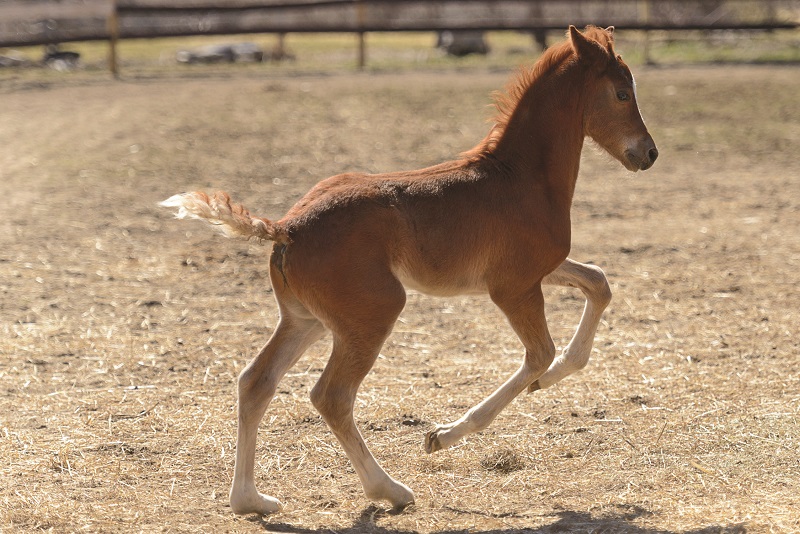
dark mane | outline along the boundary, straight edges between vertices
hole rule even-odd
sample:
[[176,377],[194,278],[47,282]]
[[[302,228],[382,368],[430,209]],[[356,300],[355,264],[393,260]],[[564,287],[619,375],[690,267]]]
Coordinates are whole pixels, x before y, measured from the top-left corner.
[[[521,66],[506,85],[503,90],[493,93],[493,104],[497,114],[490,120],[494,123],[488,135],[476,146],[461,155],[468,159],[474,159],[486,156],[496,147],[497,143],[504,133],[514,111],[522,98],[537,80],[556,69],[567,61],[574,53],[570,39],[547,49],[537,61],[531,66]],[[584,35],[596,41],[604,48],[608,50],[611,58],[616,57],[613,48],[613,38],[604,30],[590,25],[584,32]]]

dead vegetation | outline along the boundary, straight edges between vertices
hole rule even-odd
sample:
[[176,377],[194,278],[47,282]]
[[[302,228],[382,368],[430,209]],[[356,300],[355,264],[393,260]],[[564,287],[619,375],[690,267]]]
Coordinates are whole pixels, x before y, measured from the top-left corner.
[[[225,188],[260,214],[278,216],[316,180],[349,169],[383,171],[432,164],[470,147],[484,135],[488,92],[502,85],[505,75],[479,73],[139,81],[18,89],[2,94],[0,189],[5,206],[0,232],[0,477],[0,529],[4,531],[355,532],[791,532],[800,530],[798,329],[800,245],[798,70],[791,68],[727,67],[723,69],[637,69],[640,103],[662,155],[651,172],[634,176],[587,149],[574,209],[574,258],[603,266],[616,294],[598,334],[595,356],[586,370],[549,390],[521,397],[486,431],[447,451],[429,456],[422,451],[423,435],[435,422],[452,421],[514,371],[520,358],[516,339],[488,300],[479,298],[434,299],[414,294],[362,391],[355,413],[368,442],[388,471],[416,490],[416,506],[396,516],[367,502],[343,453],[308,401],[308,393],[325,363],[327,340],[315,345],[285,379],[263,423],[257,455],[259,484],[289,505],[286,513],[268,518],[234,517],[227,505],[235,439],[235,376],[266,339],[276,321],[262,245],[225,241],[201,226],[174,221],[154,203],[182,190]],[[583,304],[577,293],[550,290],[548,313],[557,344],[568,341]]]

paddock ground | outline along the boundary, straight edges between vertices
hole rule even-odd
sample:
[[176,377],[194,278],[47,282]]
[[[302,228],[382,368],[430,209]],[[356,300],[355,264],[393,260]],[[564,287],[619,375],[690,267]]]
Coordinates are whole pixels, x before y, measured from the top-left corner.
[[[479,141],[487,130],[489,93],[503,85],[509,73],[485,71],[271,76],[252,72],[188,77],[0,83],[0,444],[0,532],[424,532],[556,532],[703,533],[800,531],[800,339],[800,69],[788,66],[636,67],[641,108],[662,155],[653,170],[634,175],[587,145],[574,204],[572,258],[601,265],[610,278],[615,299],[605,314],[588,368],[550,389],[517,398],[489,429],[431,457],[422,450],[423,436],[435,423],[454,420],[503,381],[520,363],[520,346],[502,317],[484,297],[437,299],[411,293],[406,310],[361,391],[355,416],[366,441],[389,472],[415,489],[417,504],[396,516],[364,499],[356,476],[307,397],[325,362],[329,339],[314,345],[283,382],[260,431],[256,472],[259,488],[285,502],[286,512],[266,518],[233,516],[226,501],[235,457],[235,377],[271,334],[277,315],[265,267],[268,247],[223,239],[199,223],[176,221],[155,203],[180,191],[225,189],[257,213],[277,218],[317,180],[347,170],[386,171],[419,167],[451,158]],[[582,298],[576,291],[547,289],[548,315],[556,345],[565,346],[581,314]]]

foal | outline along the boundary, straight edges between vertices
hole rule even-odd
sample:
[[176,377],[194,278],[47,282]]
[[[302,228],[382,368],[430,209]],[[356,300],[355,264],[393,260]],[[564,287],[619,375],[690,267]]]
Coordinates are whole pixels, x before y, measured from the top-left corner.
[[[253,216],[222,192],[211,197],[198,192],[173,196],[161,204],[179,208],[178,216],[206,219],[229,235],[273,241],[269,273],[281,318],[270,340],[238,377],[238,429],[235,468],[230,500],[233,512],[268,514],[282,509],[280,501],[255,490],[254,459],[258,426],[282,377],[312,343],[331,330],[333,341],[330,358],[310,398],[350,458],[368,498],[403,507],[414,501],[413,491],[387,474],[371,455],[353,420],[353,405],[359,385],[370,370],[406,301],[406,287],[439,296],[486,292],[506,316],[526,350],[520,368],[492,394],[453,423],[438,426],[425,437],[425,450],[430,453],[449,447],[462,438],[486,427],[520,392],[548,387],[586,364],[600,317],[611,296],[603,270],[566,259],[570,248],[570,211],[584,137],[589,136],[631,171],[649,169],[659,153],[640,116],[632,74],[613,47],[613,29],[587,28],[584,34],[570,26],[568,40],[548,50],[530,71],[520,74],[498,101],[498,121],[483,141],[458,160],[420,170],[377,175],[345,174],[322,180],[278,221]],[[579,287],[588,299],[574,338],[557,359],[545,319],[542,284]]]

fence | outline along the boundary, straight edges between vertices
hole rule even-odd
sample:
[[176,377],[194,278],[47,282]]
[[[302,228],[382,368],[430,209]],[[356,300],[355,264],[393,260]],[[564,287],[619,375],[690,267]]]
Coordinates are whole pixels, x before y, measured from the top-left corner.
[[120,39],[259,33],[332,32],[353,32],[362,36],[360,54],[363,59],[363,34],[370,32],[464,30],[512,30],[536,32],[562,30],[571,24],[581,27],[590,24],[637,30],[759,30],[796,29],[800,18],[796,1],[765,0],[406,0],[213,0],[12,0],[0,4],[0,47],[35,45],[80,41],[109,40],[112,51],[110,68],[116,73],[116,41]]

